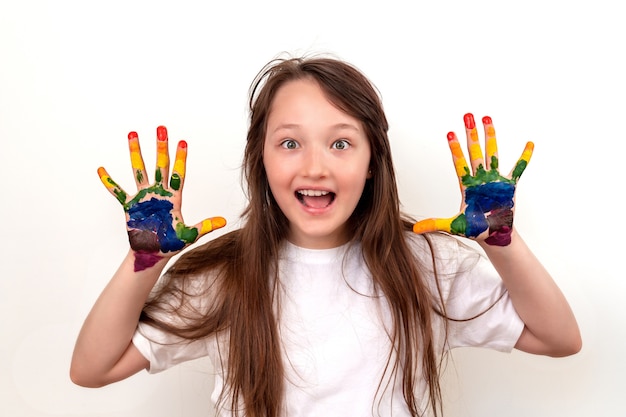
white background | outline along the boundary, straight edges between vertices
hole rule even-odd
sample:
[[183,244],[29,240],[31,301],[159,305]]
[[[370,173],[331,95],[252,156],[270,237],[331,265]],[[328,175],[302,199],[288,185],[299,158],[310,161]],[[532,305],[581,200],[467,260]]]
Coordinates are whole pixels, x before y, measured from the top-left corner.
[[574,357],[558,359],[475,350],[457,351],[445,377],[448,416],[622,416],[624,411],[626,320],[623,226],[624,118],[626,114],[625,15],[618,1],[454,1],[402,2],[394,0],[362,1],[86,1],[0,0],[0,220],[0,416],[167,417],[210,416],[209,395],[212,385],[209,365],[201,359],[152,377],[145,373],[97,391],[73,386],[68,377],[71,350],[82,320],[123,257],[127,244],[121,208],[100,183],[95,170],[103,164],[115,180],[131,192],[134,187],[128,158],[126,134],[138,130],[147,166],[153,166],[155,127],[166,124],[172,140],[187,139],[190,149],[184,211],[190,224],[207,216],[224,215],[229,221],[226,231],[236,227],[244,201],[238,176],[247,125],[247,88],[259,69],[279,53],[331,53],[360,67],[380,89],[391,126],[390,131],[404,210],[419,216],[455,215],[460,200],[445,137],[449,129],[462,133],[465,112],[492,116],[500,142],[501,166],[509,170],[529,139],[536,142],[536,151],[518,189],[516,223],[519,230],[554,276],[573,306],[583,333],[584,349]]

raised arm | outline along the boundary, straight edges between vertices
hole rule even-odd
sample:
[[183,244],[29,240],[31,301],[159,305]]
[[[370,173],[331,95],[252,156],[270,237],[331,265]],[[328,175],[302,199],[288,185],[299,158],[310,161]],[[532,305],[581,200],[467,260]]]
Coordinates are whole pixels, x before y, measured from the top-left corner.
[[76,384],[89,387],[97,387],[121,380],[147,367],[148,363],[131,343],[144,304],[169,259],[203,235],[224,226],[226,222],[222,217],[209,218],[192,226],[185,225],[181,212],[182,191],[185,176],[187,149],[187,143],[181,140],[178,145],[172,175],[167,183],[170,163],[169,158],[167,129],[162,126],[157,129],[157,160],[154,184],[149,184],[140,148],[137,134],[133,131],[128,135],[131,163],[138,192],[133,196],[129,195],[111,179],[104,168],[98,168],[98,174],[102,182],[123,206],[126,218],[130,249],[119,268],[101,294],[84,322],[76,342],[70,370],[70,377]]
[[467,113],[464,118],[470,164],[466,160],[457,137],[452,131],[448,135],[448,141],[463,197],[460,213],[450,218],[428,219],[415,223],[414,232],[443,231],[476,240],[484,250],[503,280],[516,310],[526,325],[515,347],[530,353],[554,356],[565,356],[578,352],[581,347],[581,338],[577,323],[569,304],[549,273],[534,255],[513,226],[515,194],[516,185],[530,160],[534,147],[533,142],[528,142],[520,158],[508,176],[502,176],[499,170],[496,136],[491,118],[484,117],[486,159],[483,155],[473,115]]

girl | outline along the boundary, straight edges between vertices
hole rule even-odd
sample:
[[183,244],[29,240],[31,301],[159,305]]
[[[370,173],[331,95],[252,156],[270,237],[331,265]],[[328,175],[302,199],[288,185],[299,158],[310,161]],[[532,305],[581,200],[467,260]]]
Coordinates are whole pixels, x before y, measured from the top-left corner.
[[[464,200],[460,213],[452,219],[430,219],[418,222],[401,213],[387,132],[388,126],[378,94],[362,73],[349,64],[330,58],[283,59],[271,62],[252,83],[250,102],[251,117],[244,157],[244,172],[249,198],[244,226],[183,254],[158,280],[169,259],[204,234],[226,225],[218,216],[188,227],[181,216],[181,195],[185,174],[186,142],[179,142],[169,184],[168,136],[164,127],[158,127],[156,181],[149,185],[136,133],[128,136],[138,193],[130,197],[100,167],[99,174],[106,187],[125,207],[130,251],[88,315],[78,338],[71,366],[71,379],[80,386],[99,387],[128,377],[145,368],[155,373],[184,361],[209,355],[217,370],[214,397],[219,416],[416,416],[441,414],[440,365],[445,352],[457,346],[479,346],[506,351],[515,348],[535,354],[562,356],[577,352],[582,347],[578,327],[568,303],[548,273],[530,251],[513,226],[514,188],[533,151],[530,143],[509,177],[499,175],[495,133],[490,118],[484,118],[487,158],[483,158],[472,114],[464,116],[470,160],[467,164],[455,133],[447,135]],[[449,233],[477,240],[489,259],[481,256]]]

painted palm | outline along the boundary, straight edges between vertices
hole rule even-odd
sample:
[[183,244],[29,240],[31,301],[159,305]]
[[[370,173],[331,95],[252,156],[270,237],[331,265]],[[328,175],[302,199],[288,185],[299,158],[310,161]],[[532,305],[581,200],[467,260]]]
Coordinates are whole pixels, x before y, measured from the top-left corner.
[[463,203],[459,214],[451,218],[431,218],[417,222],[413,228],[415,233],[441,231],[474,239],[483,239],[488,245],[505,246],[510,243],[513,224],[513,209],[516,184],[530,160],[534,146],[532,142],[528,142],[521,156],[508,177],[502,176],[499,171],[496,136],[491,117],[482,118],[485,131],[485,145],[486,159],[483,156],[473,115],[468,113],[464,116],[470,165],[468,166],[456,134],[452,132],[448,133],[448,141],[463,197]]
[[194,243],[200,236],[222,227],[227,223],[220,217],[208,218],[192,226],[185,225],[181,212],[182,191],[185,176],[187,152],[187,144],[184,140],[178,143],[175,160],[169,183],[165,182],[168,177],[170,166],[167,129],[161,125],[157,130],[157,160],[155,172],[155,182],[150,185],[146,172],[137,133],[132,131],[128,136],[131,163],[138,192],[134,195],[129,195],[112,179],[104,168],[100,167],[97,172],[102,182],[123,206],[126,216],[130,246],[135,253],[135,270],[139,271],[150,267],[164,257],[172,256],[188,245]]

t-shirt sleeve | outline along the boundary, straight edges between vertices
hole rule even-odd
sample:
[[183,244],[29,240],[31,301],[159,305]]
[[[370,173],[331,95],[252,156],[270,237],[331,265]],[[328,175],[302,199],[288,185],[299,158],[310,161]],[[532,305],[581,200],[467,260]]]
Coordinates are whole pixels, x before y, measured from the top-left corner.
[[[215,347],[216,336],[213,335],[194,340],[185,339],[143,322],[140,321],[131,341],[137,349],[150,363],[148,371],[152,373],[157,373],[184,362],[212,354]],[[169,294],[160,302],[164,309],[150,312],[153,318],[177,327],[184,327],[189,324],[189,320],[200,320],[207,311],[213,300],[205,289],[209,281],[200,277],[190,277],[175,285],[185,285],[175,292],[176,296]],[[183,292],[187,296],[184,300],[179,297]],[[170,306],[174,310],[167,310]]]
[[[447,344],[449,349],[460,347],[482,347],[504,352],[510,352],[514,347],[524,327],[524,323],[518,315],[504,286],[501,284],[497,286],[480,288],[485,292],[468,294],[460,297],[463,301],[455,305],[460,300],[456,297],[448,302],[448,333]],[[465,308],[465,315],[460,313]],[[455,316],[451,315],[454,310]]]
[[422,260],[425,270],[429,272],[431,289],[435,300],[441,299],[445,308],[443,320],[447,323],[447,334],[444,342],[447,349],[462,347],[482,347],[504,352],[509,352],[513,349],[523,330],[524,324],[514,307],[505,286],[495,268],[484,254],[452,237],[434,235],[431,240],[433,246],[435,262],[433,270],[433,257],[428,246],[424,242],[416,244],[423,251]]
[[209,347],[211,344],[208,339],[201,339],[190,341],[182,339],[148,325],[140,323],[132,339],[132,343],[149,362],[148,372],[152,374],[161,372],[181,363],[209,355]]

